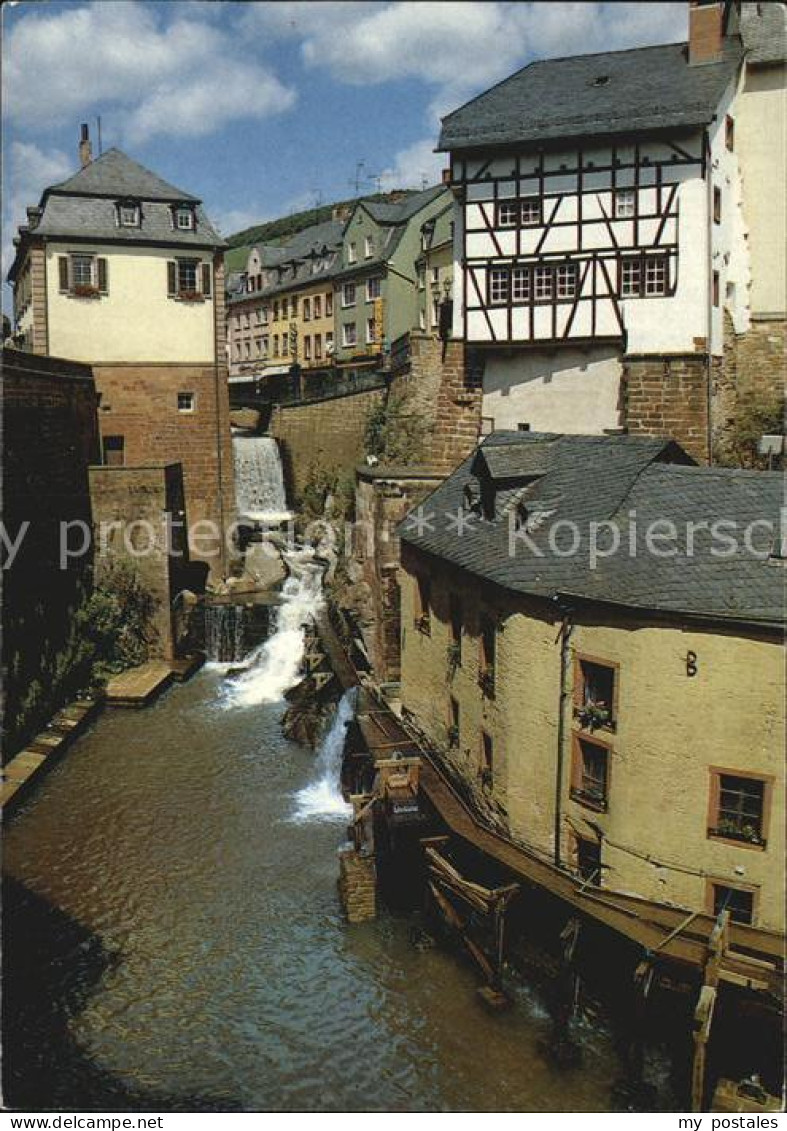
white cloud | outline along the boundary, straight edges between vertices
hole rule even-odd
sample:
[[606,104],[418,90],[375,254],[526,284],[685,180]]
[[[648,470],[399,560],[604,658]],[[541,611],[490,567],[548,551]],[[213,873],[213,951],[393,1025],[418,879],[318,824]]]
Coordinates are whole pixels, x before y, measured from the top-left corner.
[[[156,11],[129,0],[123,3],[97,3],[55,12],[36,10],[18,20],[5,37],[3,76],[5,112],[12,124],[34,128],[62,125],[95,106],[122,123],[119,132],[136,143],[157,134],[202,136],[237,118],[258,118],[291,108],[296,94],[255,59],[244,59],[236,39],[214,21],[197,18],[198,6],[171,5]],[[172,11],[176,17],[165,22]]]
[[2,271],[4,279],[13,261],[14,251],[12,242],[19,224],[26,222],[26,206],[37,203],[45,187],[65,179],[73,172],[73,162],[65,153],[57,149],[45,150],[33,143],[14,141],[5,151],[3,169],[2,254]]
[[433,138],[428,138],[410,145],[396,154],[392,165],[381,174],[381,187],[385,190],[396,188],[421,188],[430,186],[440,182],[442,170],[446,163],[445,155],[433,153],[435,142]]

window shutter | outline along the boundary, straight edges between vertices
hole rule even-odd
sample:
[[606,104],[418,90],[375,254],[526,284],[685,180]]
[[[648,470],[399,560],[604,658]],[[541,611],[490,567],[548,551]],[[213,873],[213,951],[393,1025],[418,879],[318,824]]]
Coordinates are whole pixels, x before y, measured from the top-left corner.
[[67,256],[58,256],[59,278],[59,289],[61,292],[69,290],[69,262]]
[[106,258],[100,257],[97,260],[98,289],[101,294],[108,294],[108,266]]
[[177,294],[177,264],[173,261],[168,261],[167,266],[168,290],[168,295],[173,296]]
[[206,296],[211,296],[211,288],[212,268],[210,263],[202,263],[202,294]]

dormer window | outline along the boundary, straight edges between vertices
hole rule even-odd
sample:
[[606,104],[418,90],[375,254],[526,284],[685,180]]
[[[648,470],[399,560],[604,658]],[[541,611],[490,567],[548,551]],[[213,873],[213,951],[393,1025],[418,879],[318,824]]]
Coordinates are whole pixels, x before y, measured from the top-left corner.
[[118,223],[120,227],[133,228],[139,228],[141,224],[141,210],[139,204],[132,201],[123,201],[118,203],[117,207],[118,213]]
[[194,209],[187,205],[175,207],[174,213],[174,220],[176,229],[182,231],[193,231],[195,228],[195,218]]

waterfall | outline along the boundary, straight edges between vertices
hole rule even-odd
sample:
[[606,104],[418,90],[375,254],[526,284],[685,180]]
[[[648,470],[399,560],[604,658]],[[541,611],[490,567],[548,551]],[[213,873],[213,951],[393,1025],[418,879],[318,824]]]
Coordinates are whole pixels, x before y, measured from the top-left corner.
[[232,663],[241,661],[244,657],[246,609],[242,606],[229,604],[207,604],[204,609],[204,629],[206,658],[209,662],[220,663]]
[[285,522],[292,516],[288,509],[281,460],[277,442],[273,437],[233,435],[233,441],[236,491],[239,515],[257,521],[271,523]]
[[298,792],[295,798],[296,806],[294,817],[295,822],[305,822],[313,820],[337,820],[346,822],[352,813],[352,807],[343,800],[340,787],[340,774],[348,724],[355,714],[356,689],[352,688],[345,692],[338,705],[330,726],[322,741],[316,758],[314,780]]
[[284,553],[284,559],[291,573],[282,587],[282,604],[277,608],[271,634],[247,659],[247,669],[240,675],[227,683],[224,692],[225,706],[249,706],[280,701],[286,692],[298,682],[305,649],[305,625],[311,622],[322,605],[322,569],[313,562],[313,550],[303,549]]

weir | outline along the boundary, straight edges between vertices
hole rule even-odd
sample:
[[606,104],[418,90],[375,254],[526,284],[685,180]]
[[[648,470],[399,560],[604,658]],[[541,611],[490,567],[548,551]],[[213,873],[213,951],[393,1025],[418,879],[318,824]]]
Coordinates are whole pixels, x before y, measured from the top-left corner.
[[292,515],[288,508],[281,460],[277,441],[272,437],[235,434],[232,441],[235,466],[235,484],[239,515],[252,521],[270,525],[286,522]]

